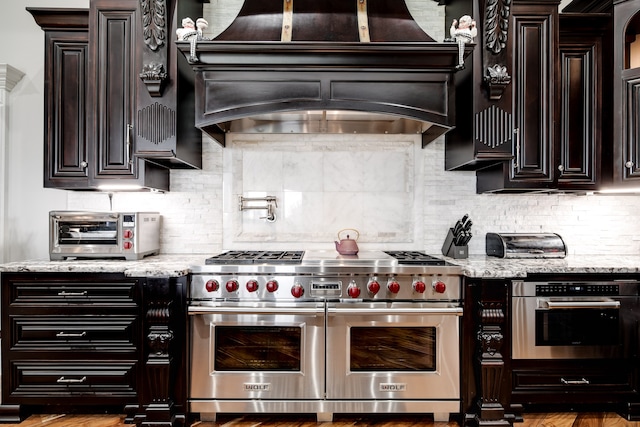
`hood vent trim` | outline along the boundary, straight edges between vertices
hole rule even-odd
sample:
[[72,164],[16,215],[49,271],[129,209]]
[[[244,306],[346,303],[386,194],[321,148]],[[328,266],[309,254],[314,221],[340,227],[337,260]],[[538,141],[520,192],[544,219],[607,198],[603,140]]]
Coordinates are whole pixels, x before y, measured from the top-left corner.
[[[455,126],[455,88],[453,82],[459,51],[456,42],[437,43],[421,30],[420,40],[415,41],[415,27],[419,28],[406,9],[404,1],[395,0],[391,2],[379,2],[374,16],[369,16],[371,42],[358,42],[358,31],[346,41],[295,40],[297,25],[293,27],[294,41],[281,43],[282,19],[278,22],[261,20],[261,14],[252,12],[252,1],[246,1],[235,21],[214,40],[199,40],[193,45],[187,41],[178,41],[177,46],[192,67],[196,78],[196,126],[223,146],[226,132],[278,133],[421,133],[423,147]],[[399,28],[412,28],[404,34],[395,30],[394,41],[381,41],[380,36],[389,33],[388,26],[399,23]],[[239,34],[262,34],[265,40],[234,40]],[[325,18],[331,28],[331,13],[319,14],[313,19],[317,28]],[[464,47],[464,57],[470,55],[476,45],[470,44]],[[382,10],[380,4],[394,4],[395,12]],[[294,8],[301,4],[318,2],[295,0]],[[273,2],[256,1],[263,8]],[[383,33],[377,30],[377,26],[387,27]],[[357,9],[352,19],[358,22]],[[239,27],[254,29],[242,32]],[[328,31],[330,36],[335,37],[335,32]]]

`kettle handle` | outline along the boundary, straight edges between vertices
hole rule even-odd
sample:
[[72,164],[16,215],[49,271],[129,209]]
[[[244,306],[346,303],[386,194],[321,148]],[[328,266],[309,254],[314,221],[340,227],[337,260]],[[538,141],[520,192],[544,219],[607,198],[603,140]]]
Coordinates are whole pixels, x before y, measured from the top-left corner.
[[340,230],[337,234],[338,236],[338,240],[340,240],[340,234],[343,232],[348,230],[355,231],[356,235],[356,236],[354,240],[356,240],[356,242],[359,238],[359,234],[358,230],[354,229],[352,229],[346,228],[348,229],[344,229]]

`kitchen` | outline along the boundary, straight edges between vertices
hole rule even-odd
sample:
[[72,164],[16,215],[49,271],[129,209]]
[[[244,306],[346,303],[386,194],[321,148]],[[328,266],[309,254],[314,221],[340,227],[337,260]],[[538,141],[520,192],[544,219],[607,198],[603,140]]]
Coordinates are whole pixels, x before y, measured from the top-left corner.
[[[171,170],[171,192],[163,193],[114,193],[112,201],[114,210],[152,210],[162,213],[161,253],[208,256],[227,249],[244,249],[248,245],[257,249],[331,249],[339,229],[354,227],[363,233],[358,245],[364,250],[395,249],[415,249],[438,255],[448,229],[463,214],[470,213],[474,223],[469,252],[473,255],[484,255],[484,235],[491,231],[558,232],[567,243],[569,256],[636,254],[639,248],[634,216],[638,202],[635,195],[513,194],[476,194],[476,175],[469,171],[446,172],[443,137],[421,148],[419,137],[384,135],[238,135],[227,135],[228,147],[224,149],[206,136],[203,142],[203,168],[199,170]],[[110,199],[105,193],[69,192],[42,188],[41,164],[43,128],[32,124],[42,122],[43,41],[42,33],[22,5],[11,5],[8,13],[3,14],[3,33],[21,35],[20,43],[2,45],[2,60],[27,73],[10,93],[10,114],[7,128],[6,211],[4,218],[5,242],[2,247],[4,262],[48,258],[48,224],[44,219],[50,210],[67,209],[110,210]],[[293,183],[299,186],[290,191],[291,202],[286,201],[276,208],[277,219],[273,224],[259,219],[261,212],[238,212],[236,196],[240,193],[256,193],[265,197],[271,191],[283,192]],[[416,19],[437,19],[437,25],[426,23],[429,33],[440,41],[445,37],[444,15],[434,2],[406,2]],[[211,33],[224,28],[240,6],[236,1],[226,14],[215,14],[209,20]],[[86,2],[38,3],[25,6],[87,7]],[[323,168],[294,168],[302,155],[312,165],[323,164]],[[373,158],[379,172],[371,177],[363,166],[370,164]],[[303,154],[296,152],[300,145],[320,148],[306,148]],[[269,155],[269,164],[254,161]],[[362,206],[375,207],[376,217]],[[278,175],[284,167],[290,173]]]

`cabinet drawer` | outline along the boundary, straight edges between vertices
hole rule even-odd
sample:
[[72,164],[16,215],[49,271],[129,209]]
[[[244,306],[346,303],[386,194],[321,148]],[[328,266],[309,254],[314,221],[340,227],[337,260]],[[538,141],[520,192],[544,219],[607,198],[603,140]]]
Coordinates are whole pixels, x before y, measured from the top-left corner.
[[89,316],[10,316],[11,334],[11,350],[31,350],[42,349],[52,351],[136,351],[138,331],[135,316],[106,316],[94,317]]
[[[99,361],[92,362],[86,361],[33,361],[19,360],[10,362],[11,382],[9,398],[44,397],[56,399],[56,403],[60,403],[60,399],[68,398],[89,397],[100,397],[101,400],[136,397],[135,377],[136,361],[127,362]],[[74,400],[74,404],[84,404],[84,400]]]
[[513,391],[529,391],[540,390],[564,392],[573,391],[592,391],[596,390],[601,391],[605,389],[616,390],[627,390],[632,388],[632,376],[630,372],[605,370],[601,371],[588,371],[582,372],[568,371],[564,372],[536,371],[513,372]]
[[136,281],[116,282],[99,281],[91,282],[59,282],[42,280],[40,281],[14,281],[10,283],[10,307],[17,306],[51,306],[86,305],[110,307],[129,307],[136,306]]

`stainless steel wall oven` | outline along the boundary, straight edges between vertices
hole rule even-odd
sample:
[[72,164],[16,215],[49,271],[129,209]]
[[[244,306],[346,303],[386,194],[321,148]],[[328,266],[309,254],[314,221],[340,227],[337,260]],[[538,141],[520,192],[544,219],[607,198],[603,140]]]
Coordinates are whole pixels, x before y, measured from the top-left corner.
[[462,314],[460,273],[459,268],[420,253],[422,261],[415,260],[416,253],[361,252],[357,257],[339,256],[334,252],[309,251],[289,257],[288,252],[273,254],[275,261],[265,259],[264,254],[251,255],[260,259],[249,262],[232,258],[232,253],[224,253],[225,262],[196,267],[189,298],[191,362],[190,410],[201,414],[203,420],[215,419],[217,412],[317,413],[319,420],[331,420],[334,413],[361,413],[384,412],[433,413],[436,419],[449,419],[449,414],[460,412],[459,324]]
[[634,335],[636,320],[629,318],[638,310],[640,282],[634,280],[588,281],[577,281],[517,281],[513,281],[512,354],[513,359],[552,359],[622,358],[628,357],[636,341]]

